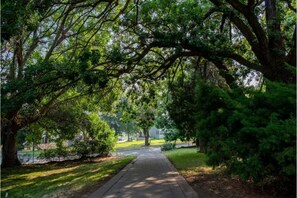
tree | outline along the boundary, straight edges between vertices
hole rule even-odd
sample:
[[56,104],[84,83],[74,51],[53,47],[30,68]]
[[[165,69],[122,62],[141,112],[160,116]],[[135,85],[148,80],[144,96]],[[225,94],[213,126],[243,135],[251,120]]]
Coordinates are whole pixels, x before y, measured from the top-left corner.
[[[199,60],[194,60],[188,64],[186,69],[179,69],[175,71],[174,79],[170,80],[171,79],[167,80],[167,85],[168,93],[166,100],[163,99],[164,104],[165,108],[162,112],[165,116],[170,116],[162,122],[168,123],[173,122],[171,125],[178,129],[178,133],[176,130],[172,130],[171,136],[169,131],[167,134],[168,137],[172,136],[180,139],[189,141],[190,140],[195,141],[197,146],[201,152],[205,152],[206,148],[205,141],[201,138],[198,137],[198,133],[196,125],[197,119],[195,115],[199,106],[197,106],[196,93],[196,88],[200,81],[205,81],[208,83],[218,86],[226,88],[230,88],[224,78],[220,74],[216,67],[210,62],[202,58],[197,59]],[[232,80],[232,87],[236,87],[235,80]]]
[[147,80],[138,80],[135,82],[130,86],[129,85],[126,92],[126,96],[121,99],[120,104],[123,110],[123,118],[126,120],[133,120],[138,127],[142,128],[145,138],[145,146],[149,146],[149,131],[150,127],[154,124],[157,105],[156,96],[157,94],[155,88],[157,87],[151,82],[153,84],[148,84]]
[[110,127],[114,129],[116,134],[121,134],[119,133],[124,132],[127,134],[128,134],[128,141],[131,141],[131,135],[135,134],[139,132],[139,128],[136,124],[134,120],[130,120],[124,117],[122,111],[118,110],[115,114],[107,113],[103,113],[102,118],[108,123]]
[[[194,112],[196,107],[194,99],[194,93],[195,81],[187,80],[180,77],[176,79],[175,83],[172,83],[169,87],[170,96],[171,100],[167,103],[167,110],[171,119],[173,119],[177,127],[181,131],[180,135],[182,139],[186,139],[188,141],[192,140],[196,142],[196,136],[195,125]],[[198,147],[198,141],[197,144]]]
[[269,80],[288,83],[294,83],[296,78],[294,71],[296,67],[296,29],[295,25],[296,17],[295,10],[289,1],[278,1],[274,0],[258,1],[250,1],[228,0],[224,1],[216,0],[190,1],[163,1],[155,0],[150,2],[140,3],[135,6],[134,12],[127,13],[122,24],[128,30],[119,32],[126,38],[121,39],[123,48],[122,53],[127,55],[131,54],[128,62],[134,64],[141,76],[156,78],[164,77],[165,72],[179,60],[187,61],[194,57],[202,57],[210,61],[223,73],[228,76],[236,74],[236,69],[240,66],[260,72]]
[[[107,86],[110,76],[119,76],[121,72],[104,69],[112,63],[106,59],[107,55],[103,56],[105,51],[104,47],[109,39],[109,33],[105,28],[118,20],[119,16],[128,6],[130,1],[106,1],[102,0],[90,1],[52,1],[42,2],[34,0],[30,1],[18,2],[8,0],[2,3],[1,11],[3,15],[2,22],[3,27],[1,44],[2,69],[1,104],[1,138],[3,146],[2,166],[13,166],[20,165],[16,152],[16,135],[18,131],[36,122],[45,116],[51,109],[64,101],[68,101],[87,94],[100,91]],[[76,91],[76,95],[68,94]]]

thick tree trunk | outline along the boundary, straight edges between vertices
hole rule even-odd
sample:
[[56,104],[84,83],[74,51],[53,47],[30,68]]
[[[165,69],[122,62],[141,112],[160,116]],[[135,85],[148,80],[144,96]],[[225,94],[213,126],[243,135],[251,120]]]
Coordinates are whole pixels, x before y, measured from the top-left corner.
[[10,128],[8,131],[4,131],[2,135],[3,148],[2,149],[2,162],[1,167],[11,167],[20,166],[21,164],[19,160],[18,159],[17,154],[16,139],[17,129]]
[[145,139],[145,146],[149,146],[150,145],[149,142],[149,133],[148,128],[143,128]]

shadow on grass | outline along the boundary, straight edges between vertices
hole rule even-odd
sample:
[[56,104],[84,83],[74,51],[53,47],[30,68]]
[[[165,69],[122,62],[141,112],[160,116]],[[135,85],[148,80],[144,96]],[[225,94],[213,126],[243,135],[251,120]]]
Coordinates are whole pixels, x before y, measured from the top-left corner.
[[9,197],[40,197],[44,196],[49,197],[54,194],[62,192],[66,190],[69,191],[74,191],[79,190],[86,186],[94,184],[115,173],[122,168],[134,158],[132,157],[127,157],[125,158],[103,162],[83,162],[80,163],[76,162],[62,165],[56,164],[50,164],[24,167],[15,170],[11,169],[6,169],[2,170],[2,180],[1,197],[5,197],[6,192],[9,192]]

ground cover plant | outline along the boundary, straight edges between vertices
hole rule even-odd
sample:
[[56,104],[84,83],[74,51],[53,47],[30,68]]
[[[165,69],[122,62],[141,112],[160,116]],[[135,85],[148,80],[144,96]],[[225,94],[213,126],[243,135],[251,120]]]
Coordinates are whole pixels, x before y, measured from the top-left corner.
[[40,165],[29,165],[16,169],[6,168],[8,169],[2,169],[1,177],[1,197],[5,197],[6,193],[8,193],[9,197],[24,197],[28,198],[30,197],[34,198],[47,197],[70,197],[73,195],[78,193],[86,188],[89,188],[109,178],[120,170],[126,165],[134,159],[134,156],[126,156],[128,157],[118,158],[111,157],[105,158],[99,158],[88,161],[71,161],[59,163],[52,163]]

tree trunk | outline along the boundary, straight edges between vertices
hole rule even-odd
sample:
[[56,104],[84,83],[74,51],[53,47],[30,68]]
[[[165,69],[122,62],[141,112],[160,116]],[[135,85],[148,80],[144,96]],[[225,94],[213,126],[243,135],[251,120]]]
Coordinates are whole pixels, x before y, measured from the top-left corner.
[[150,145],[149,142],[149,133],[148,128],[143,128],[145,139],[145,146],[149,146]]
[[128,142],[131,142],[130,135],[131,134],[127,133],[128,135]]
[[2,162],[1,167],[11,167],[20,166],[21,164],[19,160],[17,155],[16,138],[17,130],[12,128],[7,131],[4,131],[2,135],[3,148],[2,149]]
[[199,147],[199,152],[204,153],[208,150],[207,149],[206,145],[203,141],[199,140],[196,141],[200,143],[198,143]]

